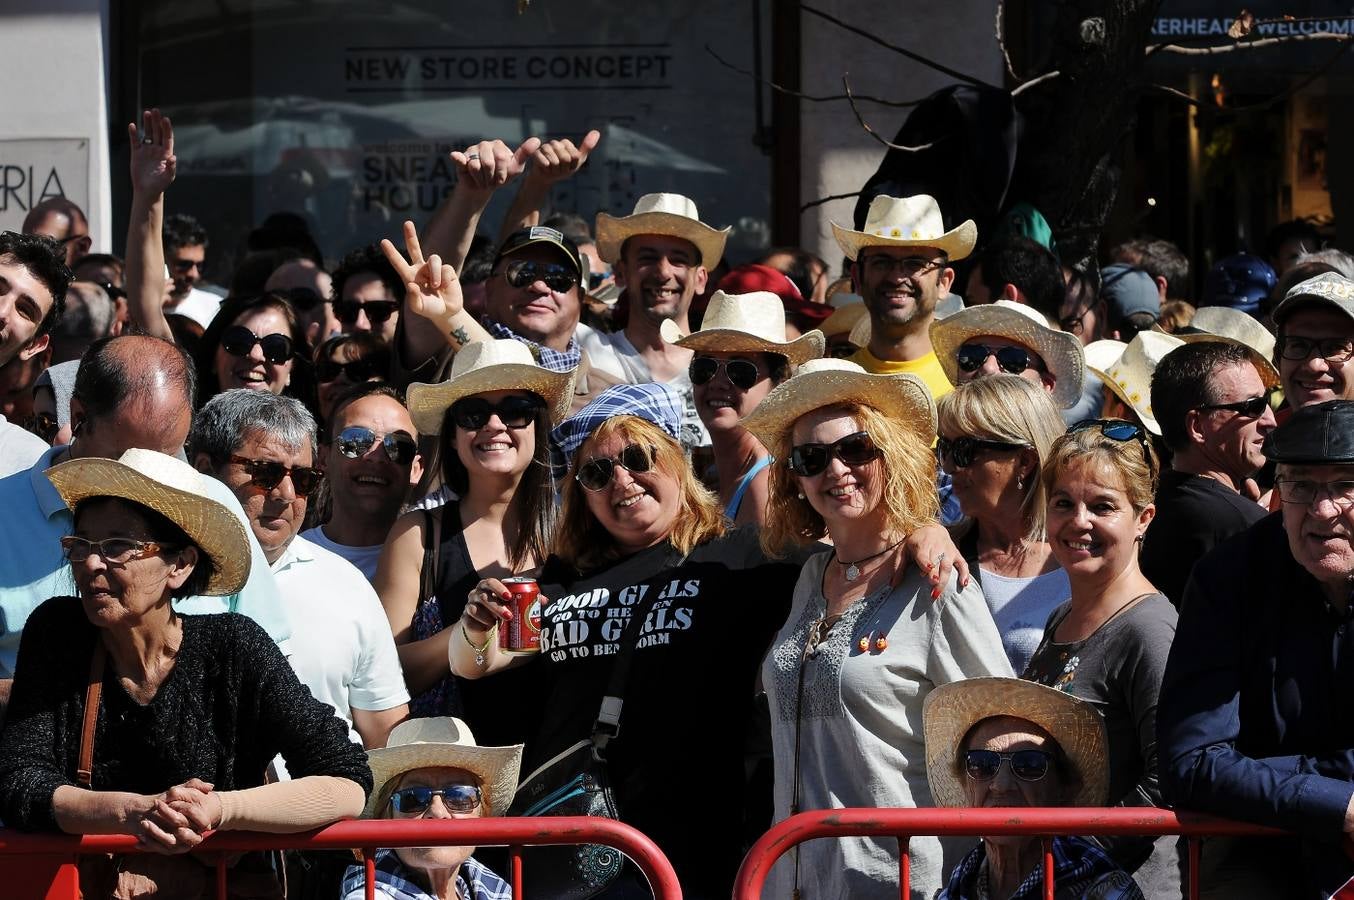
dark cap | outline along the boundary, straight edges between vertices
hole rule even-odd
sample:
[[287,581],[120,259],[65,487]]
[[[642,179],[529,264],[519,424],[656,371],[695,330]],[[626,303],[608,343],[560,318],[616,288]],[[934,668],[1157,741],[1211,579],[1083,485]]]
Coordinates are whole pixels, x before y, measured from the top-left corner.
[[1303,465],[1354,464],[1354,400],[1331,400],[1297,410],[1287,422],[1270,432],[1264,443],[1264,454],[1269,460],[1281,463]]
[[576,245],[560,231],[546,226],[534,226],[515,231],[507,237],[497,250],[493,264],[495,268],[503,258],[528,246],[539,244],[546,244],[554,246],[564,253],[575,269],[581,282],[588,270],[584,265],[579,251]]

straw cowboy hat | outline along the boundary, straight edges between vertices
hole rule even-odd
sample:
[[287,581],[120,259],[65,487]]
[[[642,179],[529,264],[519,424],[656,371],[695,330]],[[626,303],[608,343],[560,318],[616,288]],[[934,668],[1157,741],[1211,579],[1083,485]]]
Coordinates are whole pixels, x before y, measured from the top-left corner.
[[1276,344],[1275,337],[1253,317],[1237,309],[1220,306],[1212,306],[1198,309],[1189,326],[1198,331],[1176,334],[1185,343],[1220,341],[1234,344],[1246,349],[1266,388],[1271,389],[1277,388],[1280,383],[1280,374],[1272,361]]
[[[1161,431],[1152,411],[1151,400],[1151,379],[1156,366],[1165,355],[1185,343],[1177,336],[1150,331],[1141,331],[1124,348],[1120,355],[1103,368],[1087,365],[1118,398],[1131,408],[1151,433],[1160,437]],[[1101,363],[1107,354],[1100,347],[1092,354],[1094,344],[1086,349],[1088,360],[1093,356]]]
[[860,294],[840,293],[831,298],[828,303],[835,308],[832,314],[818,327],[827,338],[839,334],[849,334],[862,319],[868,321],[868,311]]
[[965,308],[942,320],[932,321],[929,332],[933,347],[946,376],[952,384],[959,384],[956,352],[965,342],[983,336],[1000,337],[1016,342],[1039,355],[1056,379],[1051,396],[1056,405],[1064,409],[1072,407],[1080,400],[1085,371],[1085,357],[1081,343],[1074,335],[1050,328],[1042,315],[1030,306],[1000,299],[994,303]]
[[785,310],[780,298],[774,293],[763,291],[735,294],[716,291],[711,298],[700,328],[684,338],[676,324],[671,318],[663,321],[660,332],[665,341],[695,351],[776,353],[787,357],[792,365],[797,366],[810,359],[822,357],[825,346],[825,337],[821,331],[813,330],[792,341],[786,341]]
[[936,807],[962,807],[968,805],[963,786],[959,756],[964,738],[975,725],[990,717],[1007,716],[1031,722],[1050,735],[1061,750],[1064,758],[1080,779],[1079,788],[1068,805],[1080,807],[1102,807],[1107,799],[1109,777],[1106,734],[1102,718],[1092,705],[1062,691],[1022,679],[1007,677],[978,677],[947,683],[930,692],[923,703],[923,721],[928,779]]
[[439,435],[447,409],[458,400],[481,393],[502,390],[529,391],[541,396],[549,410],[552,424],[567,416],[573,395],[574,372],[554,372],[537,365],[527,344],[512,339],[472,341],[455,353],[447,380],[435,384],[417,383],[410,385],[407,394],[407,405],[414,423],[421,434]]
[[977,237],[977,228],[972,220],[966,220],[954,229],[945,231],[940,209],[934,197],[920,194],[900,199],[879,194],[870,204],[863,230],[855,231],[831,222],[834,235],[844,254],[851,260],[856,260],[861,249],[872,246],[929,248],[943,251],[950,260],[964,259],[973,251]]
[[923,381],[911,374],[871,375],[854,362],[832,358],[822,358],[806,361],[793,376],[778,386],[740,423],[767,447],[776,447],[800,417],[819,408],[844,403],[856,403],[877,409],[916,431],[929,443],[935,440],[937,426],[935,404]]
[[374,818],[388,802],[395,779],[406,772],[427,767],[454,767],[472,772],[480,779],[482,792],[492,815],[506,815],[517,789],[524,744],[501,747],[483,747],[476,744],[473,734],[465,722],[454,717],[409,718],[393,728],[384,748],[370,750],[366,753],[375,783],[362,817]]
[[202,592],[206,595],[227,595],[239,592],[249,577],[251,553],[245,525],[233,511],[208,496],[210,476],[200,473],[185,461],[151,450],[133,448],[126,451],[119,459],[93,458],[72,459],[46,470],[46,475],[68,507],[73,510],[80,502],[90,498],[113,497],[131,501],[156,511],[180,527],[214,565],[215,571]]
[[620,259],[622,246],[628,238],[643,234],[665,235],[687,240],[697,247],[701,256],[700,265],[710,271],[714,270],[722,257],[730,228],[716,229],[701,222],[695,202],[679,193],[651,193],[637,199],[632,215],[617,218],[604,212],[597,214],[595,232],[598,255],[607,263],[614,264]]

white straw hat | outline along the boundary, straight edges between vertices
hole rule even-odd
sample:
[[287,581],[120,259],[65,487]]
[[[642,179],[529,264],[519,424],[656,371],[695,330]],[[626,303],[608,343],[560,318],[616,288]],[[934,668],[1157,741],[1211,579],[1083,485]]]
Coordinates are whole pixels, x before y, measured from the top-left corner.
[[1080,785],[1068,806],[1097,807],[1106,803],[1109,779],[1107,738],[1102,717],[1090,703],[1054,688],[1012,677],[977,677],[947,683],[929,692],[923,704],[923,724],[928,780],[936,807],[963,807],[968,805],[961,778],[961,743],[972,728],[985,719],[1004,716],[1027,720],[1049,734],[1057,743],[1065,759],[1079,777]]
[[730,228],[716,229],[700,221],[698,210],[693,200],[682,195],[673,193],[654,193],[644,195],[637,200],[631,216],[616,217],[604,212],[597,214],[595,231],[597,252],[603,261],[614,265],[620,258],[622,245],[628,238],[643,234],[667,235],[687,240],[697,247],[701,255],[699,265],[712,272],[721,260]]
[[440,434],[446,410],[458,400],[481,393],[503,390],[529,391],[541,397],[549,410],[551,422],[555,424],[567,416],[573,395],[574,372],[555,372],[537,365],[527,344],[512,339],[472,341],[455,353],[447,380],[435,384],[417,383],[410,385],[407,394],[407,407],[420,434]]
[[501,747],[478,747],[466,722],[454,717],[409,718],[392,728],[385,747],[366,751],[374,782],[363,817],[374,818],[389,799],[388,787],[391,781],[406,772],[427,767],[453,767],[468,770],[480,778],[482,791],[492,815],[506,815],[517,789],[523,744]]
[[1220,306],[1208,306],[1198,310],[1189,325],[1198,332],[1176,334],[1180,339],[1187,343],[1222,341],[1240,346],[1247,350],[1266,388],[1274,389],[1280,385],[1280,374],[1272,361],[1276,343],[1275,337],[1255,318],[1237,309]]
[[945,318],[933,321],[930,327],[930,337],[942,369],[952,384],[959,384],[956,353],[964,343],[975,338],[988,335],[1011,340],[1037,353],[1055,378],[1052,400],[1063,410],[1074,406],[1080,400],[1085,371],[1085,357],[1081,343],[1074,335],[1050,328],[1042,314],[1027,305],[1000,299],[994,303],[965,308]]
[[797,366],[810,359],[822,357],[825,346],[825,337],[821,331],[813,330],[792,341],[786,341],[785,310],[780,298],[774,293],[763,290],[734,295],[717,290],[712,296],[699,329],[684,338],[674,320],[666,319],[659,331],[666,341],[691,350],[714,352],[767,352],[786,356],[792,365]]
[[835,304],[834,312],[820,324],[819,329],[827,338],[840,334],[850,334],[855,326],[863,319],[868,322],[869,315],[862,298],[858,295],[852,294],[838,294],[833,300],[843,297],[851,298],[850,302]]
[[977,227],[971,219],[946,232],[938,202],[930,195],[920,194],[898,199],[883,195],[876,196],[869,206],[863,230],[858,232],[831,222],[834,235],[844,254],[851,260],[857,259],[860,249],[873,246],[933,248],[944,252],[950,260],[964,259],[972,252],[977,238]]
[[249,541],[244,524],[228,507],[207,497],[209,478],[182,460],[151,450],[134,448],[128,450],[117,460],[102,458],[83,458],[68,460],[44,472],[67,506],[73,510],[78,503],[90,498],[113,497],[131,501],[156,511],[180,527],[214,565],[215,570],[202,593],[206,595],[228,595],[238,592],[248,579],[251,558]]
[[1156,366],[1165,355],[1185,343],[1177,336],[1150,331],[1139,332],[1116,359],[1103,369],[1092,366],[1092,370],[1119,399],[1129,406],[1152,434],[1160,436],[1161,432],[1152,410],[1151,401],[1151,379]]
[[843,403],[855,403],[877,409],[920,434],[928,444],[934,441],[936,434],[936,411],[934,402],[923,381],[912,374],[872,375],[853,362],[832,358],[822,358],[806,361],[795,375],[779,385],[740,423],[767,447],[774,447],[799,417],[820,408]]

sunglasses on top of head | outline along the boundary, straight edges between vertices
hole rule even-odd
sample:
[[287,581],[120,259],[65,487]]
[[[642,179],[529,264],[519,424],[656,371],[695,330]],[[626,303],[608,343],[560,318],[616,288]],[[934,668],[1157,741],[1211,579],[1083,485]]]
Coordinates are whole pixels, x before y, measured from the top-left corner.
[[1146,430],[1136,423],[1117,419],[1087,419],[1074,424],[1067,429],[1068,434],[1088,430],[1097,430],[1104,436],[1114,441],[1123,442],[1136,440],[1141,446],[1145,461],[1150,469],[1154,469]]
[[480,397],[470,397],[456,401],[450,408],[450,417],[457,426],[468,431],[474,431],[484,427],[492,416],[496,415],[505,428],[522,429],[534,423],[537,412],[544,404],[533,396],[509,395],[495,404]]
[[500,273],[511,286],[517,288],[528,287],[537,281],[543,282],[551,291],[565,293],[579,284],[578,274],[573,268],[557,263],[549,263],[530,260],[514,260],[506,264]]
[[650,471],[654,463],[654,454],[652,449],[635,444],[628,444],[614,458],[600,457],[591,459],[580,466],[575,478],[580,485],[590,491],[597,492],[605,489],[612,483],[617,468],[625,468],[629,473],[642,474]]
[[995,357],[1000,370],[1009,374],[1019,374],[1030,368],[1042,372],[1047,369],[1038,355],[1023,347],[1014,346],[992,347],[976,343],[966,343],[956,350],[956,360],[959,370],[966,372],[975,372],[982,368],[989,357]]
[[[362,426],[349,426],[341,431],[336,438],[336,447],[342,455],[350,459],[358,459],[367,454],[378,440],[377,434],[372,429]],[[397,465],[406,466],[412,463],[418,452],[417,444],[411,435],[400,432],[392,432],[379,437],[384,451],[388,459]]]
[[793,447],[787,465],[792,472],[803,477],[812,477],[824,472],[834,456],[847,466],[862,466],[879,457],[881,452],[868,433],[861,431],[843,437],[832,443],[806,443]]
[[293,354],[293,344],[290,336],[280,333],[274,333],[259,337],[242,325],[232,325],[221,333],[220,347],[233,356],[244,357],[248,356],[256,344],[261,348],[266,361],[276,364],[282,364],[291,359]]
[[748,360],[742,359],[723,360],[706,356],[695,356],[689,367],[689,376],[693,385],[700,386],[707,384],[713,380],[722,368],[730,383],[741,390],[746,391],[753,387],[760,379],[761,375],[756,364]]
[[295,493],[299,497],[306,496],[317,488],[323,477],[322,471],[313,467],[288,467],[277,461],[251,459],[233,454],[229,461],[241,466],[250,476],[250,484],[268,490],[272,490],[278,487],[284,477],[290,476]]

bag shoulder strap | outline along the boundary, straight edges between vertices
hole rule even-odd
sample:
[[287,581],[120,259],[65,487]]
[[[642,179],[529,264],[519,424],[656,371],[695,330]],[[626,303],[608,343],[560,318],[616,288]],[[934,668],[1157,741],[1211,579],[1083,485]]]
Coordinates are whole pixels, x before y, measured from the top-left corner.
[[420,603],[427,600],[437,588],[436,574],[437,563],[440,556],[440,533],[441,517],[430,510],[423,510],[424,521],[423,536],[423,561],[420,571],[419,598]]
[[91,660],[85,701],[77,774],[77,779],[82,786],[88,789],[92,787],[92,768],[96,728],[106,656],[106,649],[101,639],[96,641]]

